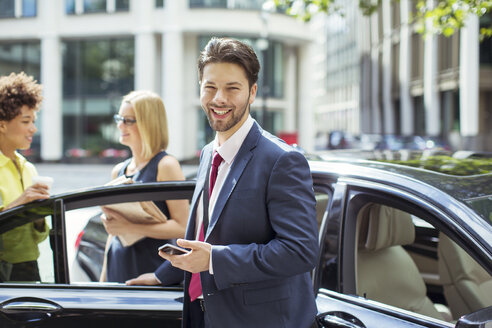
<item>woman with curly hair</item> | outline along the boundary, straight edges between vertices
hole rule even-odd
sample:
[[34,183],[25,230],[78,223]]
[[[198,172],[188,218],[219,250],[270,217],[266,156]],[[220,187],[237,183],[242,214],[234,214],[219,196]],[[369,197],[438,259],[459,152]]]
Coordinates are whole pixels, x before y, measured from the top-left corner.
[[[48,186],[41,184],[32,184],[32,177],[37,175],[35,167],[16,151],[20,149],[24,150],[30,148],[34,134],[37,130],[34,124],[39,106],[42,100],[42,87],[31,77],[22,72],[18,74],[12,73],[8,76],[0,77],[0,212],[35,200],[49,198]],[[43,218],[17,227],[0,235],[0,281],[40,281],[37,260],[39,253],[38,244],[48,236],[49,228]]]

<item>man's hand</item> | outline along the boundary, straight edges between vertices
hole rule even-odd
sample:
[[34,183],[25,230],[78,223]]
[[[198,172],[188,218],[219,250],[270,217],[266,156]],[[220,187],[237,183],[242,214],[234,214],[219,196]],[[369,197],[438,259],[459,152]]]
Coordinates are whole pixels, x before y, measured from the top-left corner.
[[136,278],[125,281],[126,285],[149,285],[147,286],[156,285],[160,285],[160,283],[156,278],[154,273],[144,273]]
[[205,242],[185,240],[186,239],[178,239],[177,242],[178,246],[192,250],[188,254],[180,255],[170,255],[161,251],[160,250],[159,255],[170,262],[173,266],[178,268],[192,273],[196,273],[209,270],[209,265],[211,249],[211,244],[205,243]]

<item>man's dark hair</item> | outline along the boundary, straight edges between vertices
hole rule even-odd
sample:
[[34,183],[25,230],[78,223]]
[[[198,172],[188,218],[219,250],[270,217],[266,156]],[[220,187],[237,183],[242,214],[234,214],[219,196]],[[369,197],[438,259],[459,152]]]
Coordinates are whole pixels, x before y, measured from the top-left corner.
[[204,67],[208,64],[213,63],[232,63],[241,66],[245,71],[250,88],[258,81],[258,73],[260,69],[260,65],[255,52],[250,46],[238,40],[227,38],[217,38],[215,37],[210,40],[201,53],[198,60],[199,79],[202,80]]
[[4,76],[0,77],[0,120],[5,121],[10,121],[21,113],[21,108],[25,105],[31,109],[37,109],[42,100],[42,87],[32,76],[28,76],[23,72],[18,74],[12,73],[8,76]]

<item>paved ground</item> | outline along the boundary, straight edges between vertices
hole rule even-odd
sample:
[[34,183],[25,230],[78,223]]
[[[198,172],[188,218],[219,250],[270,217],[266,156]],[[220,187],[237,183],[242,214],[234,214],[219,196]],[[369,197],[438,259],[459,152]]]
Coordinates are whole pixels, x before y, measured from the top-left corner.
[[111,172],[113,165],[76,164],[48,164],[42,163],[40,164],[35,164],[38,171],[39,175],[52,177],[54,181],[52,188],[52,194],[57,194],[66,192],[72,190],[102,185],[110,180]]

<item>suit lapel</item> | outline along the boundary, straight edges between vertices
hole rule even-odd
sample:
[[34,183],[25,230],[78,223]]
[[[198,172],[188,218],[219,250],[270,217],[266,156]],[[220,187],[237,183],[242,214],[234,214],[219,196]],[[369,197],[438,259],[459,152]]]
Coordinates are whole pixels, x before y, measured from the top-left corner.
[[210,217],[210,220],[205,239],[206,240],[213,230],[221,214],[223,209],[248,163],[253,155],[252,151],[255,147],[261,134],[261,130],[255,121],[236,156],[224,183],[217,198],[213,212]]
[[188,227],[186,233],[186,239],[194,240],[195,238],[196,212],[198,204],[199,198],[203,190],[207,172],[207,168],[211,165],[212,150],[213,148],[212,144],[208,144],[203,150],[202,157],[200,161],[200,165],[198,171],[197,180],[191,204],[192,204],[190,214]]

